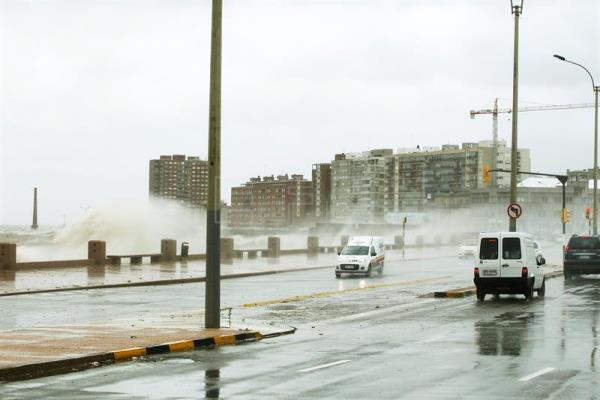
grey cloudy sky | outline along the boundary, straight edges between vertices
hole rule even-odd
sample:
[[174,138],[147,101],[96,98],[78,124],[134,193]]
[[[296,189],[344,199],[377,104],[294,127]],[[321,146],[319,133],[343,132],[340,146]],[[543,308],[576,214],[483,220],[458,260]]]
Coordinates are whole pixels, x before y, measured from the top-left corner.
[[[224,0],[223,77],[223,198],[229,200],[230,188],[258,174],[310,173],[311,163],[331,161],[335,153],[483,140],[491,138],[491,117],[469,120],[469,109],[490,107],[495,97],[511,99],[513,26],[508,0],[304,0]],[[163,154],[178,153],[206,157],[210,31],[210,0],[188,0],[50,0],[44,1],[0,0],[0,158],[0,224],[30,224],[32,187],[40,187],[42,223],[55,224],[81,216],[84,207],[147,201],[148,160]],[[526,0],[521,25],[520,106],[593,102],[591,83],[584,71],[551,58],[558,52],[589,67],[600,83],[600,1]],[[519,146],[531,148],[533,170],[556,172],[592,166],[593,109],[521,114]],[[500,119],[500,138],[510,139],[510,120],[505,113]],[[500,103],[508,108],[510,99]]]

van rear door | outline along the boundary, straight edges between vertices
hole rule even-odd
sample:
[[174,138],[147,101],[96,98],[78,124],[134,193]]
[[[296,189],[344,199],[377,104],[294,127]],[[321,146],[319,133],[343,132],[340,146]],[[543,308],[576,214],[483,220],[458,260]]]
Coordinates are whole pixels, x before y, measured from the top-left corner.
[[517,235],[511,234],[506,235],[502,235],[501,250],[501,277],[522,277],[523,255],[525,249],[522,242],[522,238]]
[[486,278],[501,277],[499,253],[499,237],[494,235],[483,235],[480,237],[479,250],[479,259],[480,277]]

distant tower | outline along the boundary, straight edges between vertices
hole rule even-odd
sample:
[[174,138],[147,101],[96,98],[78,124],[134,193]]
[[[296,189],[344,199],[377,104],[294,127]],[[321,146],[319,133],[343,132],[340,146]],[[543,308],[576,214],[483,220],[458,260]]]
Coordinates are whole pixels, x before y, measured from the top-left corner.
[[33,221],[31,227],[32,230],[37,230],[38,228],[37,206],[37,188],[34,188],[34,196],[33,215]]

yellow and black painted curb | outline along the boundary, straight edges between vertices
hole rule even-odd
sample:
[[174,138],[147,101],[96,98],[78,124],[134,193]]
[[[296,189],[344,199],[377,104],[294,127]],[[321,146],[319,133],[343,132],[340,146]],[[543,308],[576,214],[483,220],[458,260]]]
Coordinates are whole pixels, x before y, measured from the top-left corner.
[[221,335],[199,339],[178,341],[144,347],[138,347],[66,359],[37,363],[6,368],[0,368],[0,382],[18,381],[80,371],[92,368],[126,361],[141,357],[157,355],[181,351],[189,351],[257,341],[262,339],[294,333],[296,329],[294,329],[264,335],[255,331],[250,331],[227,335]]

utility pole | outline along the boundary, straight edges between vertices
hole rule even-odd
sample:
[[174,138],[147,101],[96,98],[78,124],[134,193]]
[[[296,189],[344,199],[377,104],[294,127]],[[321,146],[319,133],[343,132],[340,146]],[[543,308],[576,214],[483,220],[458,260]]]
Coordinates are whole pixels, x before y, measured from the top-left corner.
[[[512,110],[518,110],[518,66],[519,44],[519,18],[522,12],[523,4],[523,0],[514,2],[511,0],[511,11],[514,16],[514,47],[513,70],[513,103]],[[518,112],[513,112],[512,119],[511,161],[510,198],[510,203],[514,205],[517,201],[517,188],[518,156],[517,158],[518,150],[517,134],[518,120]],[[509,232],[516,232],[516,218],[512,217],[509,217]]]
[[221,221],[220,180],[221,110],[221,72],[222,28],[222,0],[212,0],[212,22],[211,45],[209,112],[208,173],[207,229],[206,238],[206,269],[205,328],[220,328],[220,225]]

